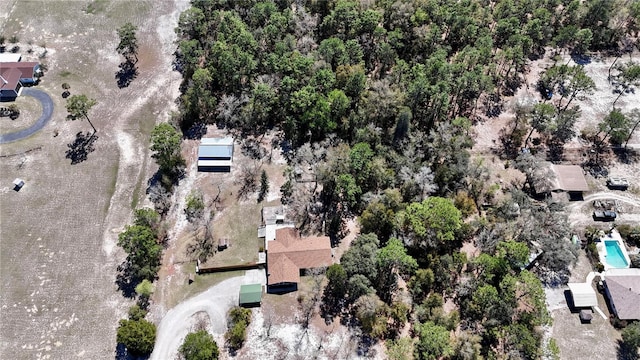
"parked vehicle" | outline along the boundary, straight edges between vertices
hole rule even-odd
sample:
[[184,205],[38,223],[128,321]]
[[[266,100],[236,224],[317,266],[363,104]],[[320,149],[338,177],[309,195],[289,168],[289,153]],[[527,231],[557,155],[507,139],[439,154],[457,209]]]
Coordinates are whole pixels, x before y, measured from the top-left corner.
[[612,210],[596,210],[593,212],[593,216],[594,220],[607,221],[614,221],[617,216],[616,212]]
[[609,177],[607,180],[607,185],[610,189],[614,189],[625,190],[629,187],[629,182],[626,178],[616,177]]

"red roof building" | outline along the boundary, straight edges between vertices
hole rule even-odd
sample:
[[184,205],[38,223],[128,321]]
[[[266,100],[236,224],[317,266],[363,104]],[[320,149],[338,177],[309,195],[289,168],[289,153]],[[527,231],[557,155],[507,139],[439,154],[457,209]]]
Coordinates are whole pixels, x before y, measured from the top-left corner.
[[41,71],[38,62],[0,62],[0,99],[7,100],[15,99],[19,95],[21,87],[26,84],[33,84],[37,82]]
[[283,228],[276,230],[275,240],[269,242],[269,247],[267,253],[267,284],[271,286],[275,285],[296,284],[300,281],[300,270],[309,269],[330,266],[333,262],[330,239],[327,237],[313,237],[301,238],[296,229],[292,228]]

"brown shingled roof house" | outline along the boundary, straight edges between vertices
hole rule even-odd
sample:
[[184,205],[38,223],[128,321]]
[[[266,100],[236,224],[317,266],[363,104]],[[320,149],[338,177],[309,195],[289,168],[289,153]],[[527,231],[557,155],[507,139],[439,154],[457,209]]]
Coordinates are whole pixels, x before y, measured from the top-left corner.
[[267,253],[267,284],[271,290],[282,288],[292,288],[297,289],[297,284],[300,280],[300,274],[302,270],[310,269],[329,266],[333,263],[331,245],[329,237],[311,237],[301,238],[297,230],[293,228],[281,228],[276,231],[275,240],[269,242]]
[[40,65],[36,62],[0,62],[0,100],[4,101],[13,100],[18,96],[23,85],[36,83],[41,72]]

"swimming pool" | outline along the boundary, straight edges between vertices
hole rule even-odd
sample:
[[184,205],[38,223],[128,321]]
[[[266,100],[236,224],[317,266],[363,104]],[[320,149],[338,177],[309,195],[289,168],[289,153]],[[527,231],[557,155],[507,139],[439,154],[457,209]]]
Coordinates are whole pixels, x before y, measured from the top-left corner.
[[614,240],[607,240],[603,242],[605,242],[606,254],[606,261],[609,266],[613,268],[627,268],[630,266],[626,260],[622,250],[618,241]]

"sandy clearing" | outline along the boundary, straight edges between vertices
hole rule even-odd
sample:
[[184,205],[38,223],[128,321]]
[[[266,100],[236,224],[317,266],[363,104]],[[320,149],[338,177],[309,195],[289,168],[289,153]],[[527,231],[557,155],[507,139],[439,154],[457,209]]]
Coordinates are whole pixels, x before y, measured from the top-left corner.
[[217,337],[226,331],[226,315],[229,309],[238,304],[240,285],[258,283],[265,285],[266,281],[264,270],[248,270],[244,276],[228,279],[210,288],[206,291],[181,303],[169,311],[162,319],[158,327],[155,347],[150,360],[163,360],[176,358],[178,349],[191,329],[191,317],[200,312],[205,312],[209,317],[209,328]]

